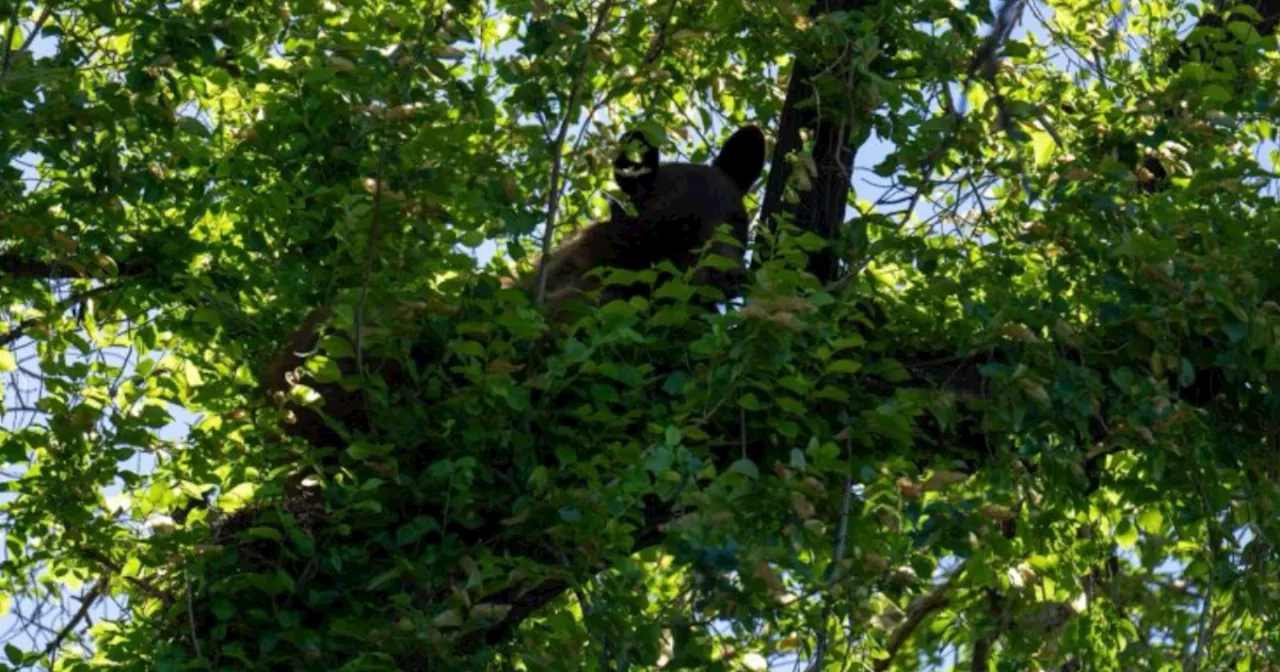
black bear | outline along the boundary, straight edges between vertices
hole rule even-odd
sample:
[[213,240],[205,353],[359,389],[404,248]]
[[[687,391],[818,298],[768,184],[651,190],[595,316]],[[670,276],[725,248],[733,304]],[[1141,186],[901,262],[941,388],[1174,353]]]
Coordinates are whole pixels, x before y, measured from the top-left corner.
[[[670,261],[682,271],[694,266],[709,241],[710,251],[735,262],[730,269],[697,268],[693,283],[719,288],[729,299],[736,295],[744,270],[744,246],[713,239],[721,224],[730,224],[734,238],[745,244],[749,222],[742,198],[762,172],[765,155],[764,135],[757,127],[741,128],[728,140],[711,166],[677,163],[658,165],[658,151],[637,131],[627,135],[626,146],[614,162],[615,179],[629,199],[634,214],[614,203],[610,219],[590,225],[539,263],[546,265],[548,309],[599,286],[599,278],[589,272],[604,266],[641,271],[660,261]],[[328,303],[312,312],[287,340],[261,379],[265,392],[292,413],[285,431],[317,446],[341,446],[343,441],[338,431],[325,421],[324,415],[355,431],[369,428],[362,390],[335,382],[299,380],[319,393],[321,414],[287,397],[306,355],[317,346],[319,332],[333,309]],[[365,352],[365,370],[375,370],[388,387],[400,387],[406,373],[402,363]],[[601,291],[603,302],[644,293],[647,288],[611,286]],[[341,357],[336,362],[344,377],[356,373],[354,357]],[[436,349],[415,346],[412,359],[420,365]],[[537,272],[517,280],[519,287],[532,291]]]
[[[705,245],[714,238],[718,226],[729,224],[739,246],[720,239],[712,243],[708,252],[731,259],[736,265],[728,270],[703,266],[695,272],[694,284],[716,287],[728,298],[736,297],[744,270],[743,257],[749,220],[742,199],[761,173],[765,158],[765,138],[759,127],[749,126],[734,132],[710,166],[681,163],[659,164],[659,151],[639,132],[629,132],[614,164],[615,181],[630,201],[634,215],[618,203],[611,204],[610,219],[592,224],[538,263],[545,267],[547,304],[551,306],[599,287],[599,276],[589,272],[603,266],[640,271],[662,261],[671,261],[681,272],[695,265]],[[642,293],[644,288],[611,286],[601,291],[601,303]],[[532,291],[539,275],[538,270],[517,282],[520,287]]]

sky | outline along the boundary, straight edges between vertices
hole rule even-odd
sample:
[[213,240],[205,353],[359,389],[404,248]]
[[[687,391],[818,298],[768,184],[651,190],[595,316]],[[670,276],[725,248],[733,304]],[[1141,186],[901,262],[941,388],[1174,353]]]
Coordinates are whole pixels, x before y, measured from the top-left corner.
[[[870,169],[882,160],[894,147],[878,137],[873,137],[858,150],[855,162],[854,187],[859,199],[874,202],[885,194],[885,181],[871,174]],[[22,627],[15,612],[0,618],[0,643],[11,642],[21,647],[30,647],[33,642],[28,630]],[[198,417],[176,406],[172,408],[175,420],[160,431],[161,439],[180,441],[184,439],[190,426],[199,421]],[[1014,38],[1023,39],[1032,34],[1041,44],[1049,42],[1044,27],[1028,11],[1014,34]],[[38,384],[28,376],[25,379],[10,379],[5,381],[5,403],[12,407],[16,404],[18,388],[14,387],[15,382],[26,391]],[[18,412],[10,412],[0,416],[0,429],[22,426],[32,421],[32,415]],[[471,251],[480,264],[486,263],[497,247],[494,242],[487,242]],[[42,38],[33,43],[36,58],[52,53],[56,45],[52,39]],[[131,463],[129,469],[145,474],[150,468],[152,459],[139,453],[136,463]],[[36,156],[20,157],[20,167],[34,184],[35,174],[28,166],[35,163]],[[29,342],[14,349],[20,359],[27,360],[34,355]],[[104,602],[96,614],[98,618],[112,615],[119,610]],[[1265,154],[1274,147],[1259,147],[1259,157],[1265,166],[1272,167]],[[1073,67],[1065,56],[1057,55],[1060,65],[1067,68]],[[500,47],[500,51],[513,50],[519,45],[513,41]],[[790,669],[790,661],[777,661],[776,669]],[[132,357],[131,364],[136,361],[137,355],[118,352],[108,355]],[[66,615],[50,620],[51,627],[56,627]],[[74,612],[77,606],[74,602],[66,605],[67,613]],[[15,611],[32,605],[16,604]],[[0,501],[8,501],[8,495],[0,494]],[[756,186],[762,191],[763,178]]]

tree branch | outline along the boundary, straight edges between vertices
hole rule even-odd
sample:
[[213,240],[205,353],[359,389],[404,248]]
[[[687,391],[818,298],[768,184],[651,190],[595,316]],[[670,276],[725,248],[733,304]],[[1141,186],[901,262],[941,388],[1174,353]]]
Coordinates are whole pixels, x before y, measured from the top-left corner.
[[678,0],[671,0],[669,4],[658,33],[652,41],[644,59],[645,64],[650,64],[656,61],[662,52],[667,34],[670,28],[673,15],[678,4]]
[[[520,624],[524,619],[568,589],[569,583],[562,579],[550,579],[525,592],[518,587],[507,588],[484,600],[484,604],[506,605],[512,607],[500,621],[490,626],[473,631],[462,638],[458,650],[466,654],[472,653],[485,646],[491,646],[504,640],[510,631]],[[663,542],[667,536],[662,527],[674,518],[674,511],[668,507],[657,511],[649,507],[645,521],[629,552],[633,554]],[[600,564],[593,573],[606,570],[609,566]]]
[[894,659],[906,642],[919,626],[930,616],[945,607],[949,602],[948,593],[956,576],[962,574],[962,567],[946,582],[931,593],[913,602],[907,609],[906,619],[895,629],[886,645],[887,657],[877,660],[874,666],[875,672],[883,672],[891,667]]
[[[843,559],[845,547],[847,543],[848,527],[853,490],[853,479],[851,474],[844,479],[839,520],[832,558],[826,569],[824,580],[829,583],[837,568]],[[821,629],[818,634],[813,663],[808,668],[808,672],[818,672],[823,668],[828,644],[829,634],[827,626],[831,611],[831,602],[824,604]],[[850,464],[853,464],[852,438],[846,438],[846,454]]]
[[17,9],[20,5],[16,5],[11,21],[3,57],[3,62],[0,66],[0,86],[11,71],[14,55],[27,51],[52,13],[52,7],[45,6],[33,25],[32,29],[18,49],[13,50],[13,42],[18,24]]
[[64,627],[59,631],[51,642],[45,647],[44,656],[53,656],[66,639],[79,625],[85,618],[95,602],[105,591],[108,582],[105,578],[98,581],[82,598],[80,607]]
[[[82,303],[102,294],[112,291],[120,287],[120,283],[107,283],[78,294],[68,297],[58,302],[55,307],[56,313],[61,313],[69,308]],[[0,347],[9,345],[23,337],[28,329],[42,320],[32,318],[24,321],[18,325],[9,333],[0,335]]]
[[[813,157],[817,167],[817,173],[812,188],[795,208],[795,223],[800,229],[816,233],[830,241],[838,238],[843,225],[856,149],[850,139],[864,134],[848,132],[849,119],[826,119],[816,106],[802,107],[798,105],[811,94],[811,81],[820,70],[803,55],[796,58],[779,123],[774,153],[761,209],[761,221],[772,230],[777,230],[776,218],[782,209],[782,197],[793,169],[787,155],[801,148],[801,129],[809,131],[814,139]],[[838,270],[838,261],[834,250],[829,248],[810,256],[809,270],[823,282],[835,280]],[[814,18],[831,13],[856,9],[868,4],[866,0],[819,0],[811,6],[809,15]]]
[[571,122],[576,118],[575,111],[577,100],[591,60],[591,45],[602,30],[612,8],[613,0],[602,0],[595,23],[586,41],[581,47],[582,52],[578,70],[571,85],[570,93],[564,108],[559,130],[553,148],[554,154],[548,194],[547,216],[541,248],[541,255],[544,263],[539,264],[536,281],[536,292],[535,303],[542,306],[545,296],[548,264],[544,262],[549,259],[555,231],[557,212],[561,196],[560,179],[562,168],[562,152]]

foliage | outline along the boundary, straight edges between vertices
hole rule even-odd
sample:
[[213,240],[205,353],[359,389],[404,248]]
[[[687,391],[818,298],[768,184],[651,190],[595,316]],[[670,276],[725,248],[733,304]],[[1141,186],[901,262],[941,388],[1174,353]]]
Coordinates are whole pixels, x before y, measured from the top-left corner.
[[[43,7],[8,0],[0,81],[0,283],[5,463],[3,591],[10,605],[80,597],[82,602],[37,637],[8,643],[8,666],[59,669],[758,669],[799,659],[830,669],[1276,669],[1276,372],[1280,367],[1280,287],[1274,243],[1280,233],[1270,165],[1253,151],[1274,136],[1278,68],[1273,35],[1248,5],[1179,41],[1193,3],[1044,1],[1024,11],[1044,29],[999,42],[999,59],[980,58],[996,13],[984,3],[878,0],[826,15],[789,2],[310,1],[64,2]],[[551,325],[524,294],[500,285],[509,261],[526,272],[554,211],[554,240],[606,212],[607,170],[621,132],[639,125],[699,163],[740,123],[777,128],[794,54],[821,67],[801,105],[837,122],[853,145],[874,134],[894,145],[874,173],[893,184],[877,202],[853,198],[843,237],[828,241],[787,224],[820,185],[806,136],[777,227],[758,230],[748,303],[711,315],[693,309],[689,284],[656,268],[640,276],[660,286],[653,301],[616,302]],[[338,379],[338,359],[414,361],[409,375],[383,378],[376,366],[347,382],[369,388],[368,429],[325,451],[282,435],[288,416],[258,392],[259,373],[309,311],[330,300],[337,307],[307,368],[321,383]],[[831,244],[847,274],[826,284],[806,272],[806,256]],[[125,606],[90,625],[84,615],[111,596]]]

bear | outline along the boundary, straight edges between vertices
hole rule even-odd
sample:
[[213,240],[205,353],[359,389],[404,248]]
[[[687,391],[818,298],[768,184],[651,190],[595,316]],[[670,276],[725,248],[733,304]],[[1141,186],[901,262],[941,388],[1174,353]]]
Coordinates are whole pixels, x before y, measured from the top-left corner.
[[[539,261],[534,272],[516,279],[514,286],[534,294],[539,271],[546,273],[546,308],[552,316],[570,300],[585,298],[596,289],[601,303],[647,294],[649,287],[612,285],[602,288],[596,269],[606,266],[638,271],[667,260],[682,272],[696,265],[703,248],[731,260],[730,268],[696,267],[693,284],[718,289],[726,300],[737,296],[745,273],[744,244],[747,238],[748,216],[742,199],[762,173],[766,152],[764,134],[757,126],[747,126],[733,133],[710,166],[675,162],[660,166],[658,150],[638,130],[627,134],[614,164],[615,179],[632,208],[613,202],[609,219],[591,225]],[[352,431],[368,430],[367,406],[361,390],[335,382],[300,381],[299,370],[307,352],[315,349],[321,328],[334,310],[331,303],[315,309],[289,337],[263,374],[262,391],[290,412],[284,430],[314,446],[344,447],[341,433],[325,420],[325,415]],[[403,363],[382,357],[364,356],[366,369],[375,369],[388,386],[400,386],[408,375]],[[296,381],[312,387],[320,396],[320,410],[293,402],[288,393]],[[414,346],[411,358],[420,368],[435,348]],[[344,377],[356,374],[354,357],[342,357],[336,362]],[[728,224],[738,245],[716,237],[718,227]]]
[[[546,273],[545,301],[552,309],[569,299],[600,289],[599,303],[647,294],[649,288],[633,286],[600,287],[600,276],[590,272],[603,266],[638,271],[667,260],[682,272],[696,265],[705,244],[711,242],[709,253],[727,258],[734,265],[727,269],[702,266],[695,271],[693,285],[717,288],[726,300],[737,297],[745,271],[744,252],[749,220],[742,200],[762,171],[765,158],[765,138],[759,127],[746,126],[733,133],[710,166],[682,163],[659,164],[659,152],[639,130],[624,135],[623,147],[614,162],[614,179],[630,202],[632,213],[623,204],[611,203],[609,219],[592,224],[537,263],[534,271],[513,284],[535,294],[539,273]],[[729,224],[737,245],[715,237],[719,226]]]

